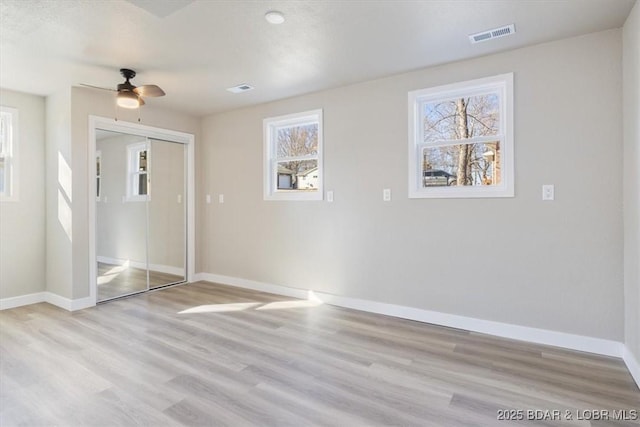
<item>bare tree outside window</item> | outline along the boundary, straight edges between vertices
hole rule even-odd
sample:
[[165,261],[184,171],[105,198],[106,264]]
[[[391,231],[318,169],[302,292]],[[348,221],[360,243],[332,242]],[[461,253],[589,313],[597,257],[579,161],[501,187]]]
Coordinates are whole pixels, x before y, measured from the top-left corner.
[[[498,140],[484,143],[449,144],[423,150],[423,165],[424,186],[443,185],[474,186],[496,185],[500,183],[500,144]],[[461,142],[480,136],[494,136],[499,133],[500,125],[499,95],[492,93],[423,104],[424,111],[423,122],[425,143],[440,143],[460,140]],[[456,179],[439,180],[437,185],[429,176],[433,176],[434,171],[443,171]]]
[[[311,124],[277,128],[277,159],[298,158],[302,158],[310,156],[317,156],[318,152],[318,123]],[[301,185],[302,181],[301,177],[307,172],[317,167],[317,160],[311,159],[307,160],[300,159],[298,160],[278,161],[278,168],[280,171],[287,170],[290,174],[290,178],[286,182],[290,183],[291,187],[278,186],[280,190],[290,189],[301,190],[314,190],[313,186],[305,185]]]

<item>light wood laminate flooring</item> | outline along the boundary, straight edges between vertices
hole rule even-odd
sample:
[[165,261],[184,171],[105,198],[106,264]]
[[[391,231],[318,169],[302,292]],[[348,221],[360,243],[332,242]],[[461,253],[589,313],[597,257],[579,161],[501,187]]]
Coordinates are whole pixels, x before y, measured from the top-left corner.
[[0,312],[0,426],[227,426],[383,426],[495,426],[523,425],[638,426],[640,422],[584,421],[497,421],[498,410],[560,410],[579,417],[579,411],[640,409],[640,392],[620,359],[519,342],[458,330],[220,285],[200,282],[151,292],[71,313],[44,303]]

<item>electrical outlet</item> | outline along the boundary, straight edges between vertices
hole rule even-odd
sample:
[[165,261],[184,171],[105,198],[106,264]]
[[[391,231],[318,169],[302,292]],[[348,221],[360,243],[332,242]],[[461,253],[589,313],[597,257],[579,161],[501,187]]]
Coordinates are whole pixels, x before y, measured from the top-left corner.
[[179,194],[177,196],[177,203],[180,204],[182,203],[182,196],[183,195]]
[[383,189],[383,201],[391,201],[391,189]]
[[224,194],[219,194],[218,200],[220,204],[224,203]]
[[548,184],[542,186],[542,200],[547,201],[553,201],[554,199],[554,185]]

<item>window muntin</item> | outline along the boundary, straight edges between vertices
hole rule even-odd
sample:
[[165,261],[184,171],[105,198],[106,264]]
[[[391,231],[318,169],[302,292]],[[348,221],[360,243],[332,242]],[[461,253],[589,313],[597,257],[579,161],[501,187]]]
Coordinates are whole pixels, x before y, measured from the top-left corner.
[[266,200],[322,200],[322,109],[307,112],[265,119],[264,124],[265,163],[264,190],[264,196]]
[[127,185],[127,201],[144,201],[149,200],[150,194],[149,182],[148,175],[150,163],[150,152],[147,142],[132,144],[127,146],[128,158]]
[[414,198],[441,197],[513,197],[513,116],[512,73],[493,77],[416,91],[409,92],[409,109],[411,113],[409,139],[409,197]]
[[18,175],[17,173],[18,159],[17,155],[18,149],[18,110],[13,108],[1,106],[0,109],[0,200],[5,201],[17,201],[18,197],[17,189],[18,185],[17,179]]

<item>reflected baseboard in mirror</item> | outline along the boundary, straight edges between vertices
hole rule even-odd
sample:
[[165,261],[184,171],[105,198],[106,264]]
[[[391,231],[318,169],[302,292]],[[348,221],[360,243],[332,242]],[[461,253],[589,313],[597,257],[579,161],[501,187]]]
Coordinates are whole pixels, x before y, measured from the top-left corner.
[[[99,302],[131,294],[142,292],[147,290],[147,270],[133,267],[126,265],[106,264],[108,263],[98,262],[98,295],[97,299]],[[153,288],[180,283],[185,281],[184,277],[156,271],[149,270],[149,288]]]

